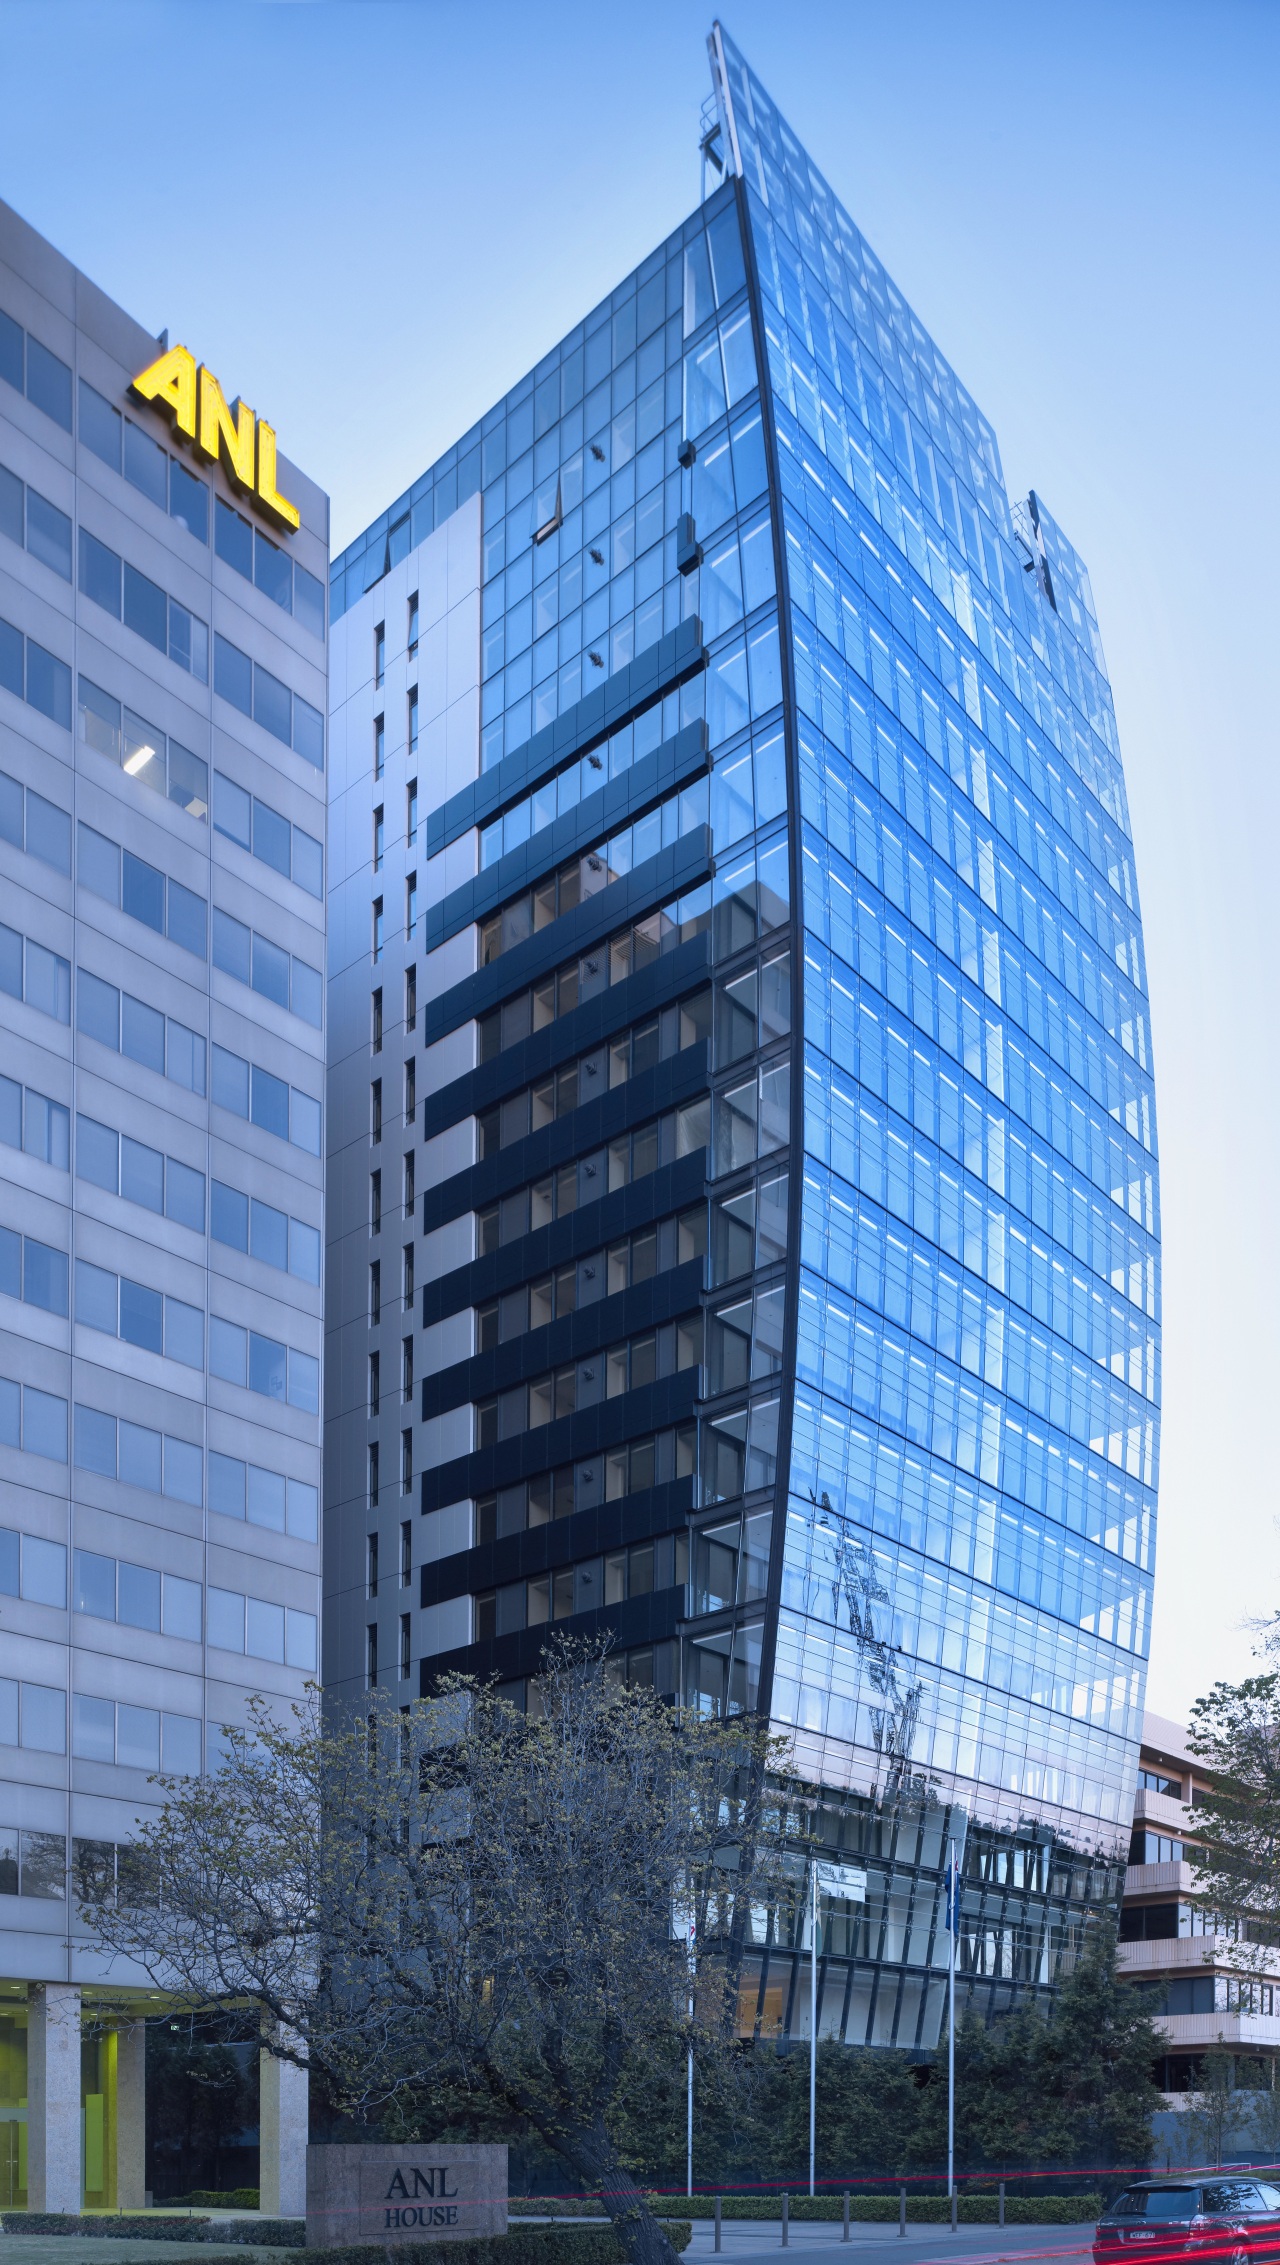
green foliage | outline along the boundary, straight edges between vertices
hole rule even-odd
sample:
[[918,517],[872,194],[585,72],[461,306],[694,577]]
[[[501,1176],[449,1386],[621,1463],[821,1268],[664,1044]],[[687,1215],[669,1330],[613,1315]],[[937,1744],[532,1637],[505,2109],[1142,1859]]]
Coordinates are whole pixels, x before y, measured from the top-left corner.
[[[1092,2190],[1072,2196],[1006,2197],[1006,2223],[1088,2223],[1100,2216],[1103,2194]],[[722,2219],[780,2221],[782,2200],[776,2192],[756,2195],[732,2195],[721,2197]],[[793,2221],[839,2223],[843,2213],[843,2195],[830,2192],[813,2197],[792,2194],[788,2214]],[[851,2194],[849,2210],[851,2222],[897,2224],[899,2217],[898,2194]],[[910,2223],[948,2223],[949,2204],[945,2193],[908,2193],[907,2216]],[[961,2223],[998,2223],[999,2202],[997,2193],[960,2193],[957,2214]],[[681,2195],[674,2205],[692,2219],[714,2219],[716,2196],[705,2193],[689,2197]]]
[[216,2222],[203,2215],[172,2215],[158,2211],[113,2213],[47,2213],[9,2210],[0,2221],[4,2231],[13,2234],[116,2238],[126,2232],[130,2240],[151,2241],[162,2240],[204,2245],[213,2243],[270,2248],[299,2248],[305,2245],[305,2220],[256,2218]]
[[[956,2037],[956,2161],[964,2169],[1146,2163],[1153,2147],[1151,2115],[1161,2102],[1151,2072],[1163,2042],[1138,1993],[1117,1977],[1115,1927],[1101,1924],[1090,1932],[1047,2021],[1031,2006],[988,2028],[973,2018],[961,2024]],[[946,2042],[940,2042],[915,2133],[915,2159],[923,2168],[946,2160]]]
[[[956,2041],[956,2162],[961,2172],[1142,2163],[1152,2156],[1151,2112],[1161,2104],[1151,2073],[1163,2042],[1138,1993],[1117,1977],[1114,1929],[1093,1928],[1048,2020],[1031,2006],[987,2027],[975,2017],[960,2023]],[[817,2057],[817,2173],[822,2183],[941,2170],[946,2160],[946,2038],[923,2070],[899,2052],[819,2044]],[[695,2086],[694,2166],[698,2188],[770,2188],[808,2173],[808,2053],[744,2048],[736,2083],[725,2085],[699,2069]],[[685,2176],[686,2068],[682,2056],[631,2069],[621,2091],[620,2153],[632,2173],[657,2187],[678,2188]]]
[[182,2207],[253,2210],[259,2209],[259,2188],[246,2186],[227,2190],[198,2189],[185,2194],[166,2197],[167,2204],[173,2208]]
[[[589,2225],[517,2227],[506,2234],[447,2242],[447,2265],[623,2265],[626,2253],[614,2230]],[[440,2265],[443,2244],[432,2242],[321,2248],[309,2253],[325,2265]],[[687,2249],[693,2231],[690,2221],[663,2220],[665,2235],[677,2253]]]
[[130,2239],[200,2243],[207,2239],[211,2220],[198,2216],[172,2216],[156,2212],[138,2213],[50,2213],[27,2211],[5,2211],[3,2219],[4,2232],[14,2234],[118,2238],[126,2230]]
[[[1238,1687],[1220,1682],[1192,1708],[1189,1742],[1191,1752],[1213,1776],[1212,1789],[1197,1791],[1195,1817],[1200,1894],[1239,1936],[1241,1963],[1249,1964],[1247,1944],[1280,1940],[1280,1740],[1276,1739],[1280,1709],[1280,1674],[1274,1671],[1245,1679]],[[1259,1648],[1274,1659],[1280,1651],[1280,1621],[1271,1622]]]

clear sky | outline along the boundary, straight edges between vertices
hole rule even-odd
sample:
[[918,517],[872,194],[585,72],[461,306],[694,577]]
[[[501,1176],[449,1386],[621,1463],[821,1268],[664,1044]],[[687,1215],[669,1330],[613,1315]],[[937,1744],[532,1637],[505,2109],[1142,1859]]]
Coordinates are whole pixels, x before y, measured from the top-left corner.
[[[998,432],[1011,494],[1035,486],[1089,563],[1112,677],[1130,790],[1149,961],[1164,1195],[1164,1450],[1150,1703],[1177,1716],[1216,1678],[1248,1671],[1247,1618],[1280,1609],[1280,1530],[1267,1427],[1280,1399],[1280,1207],[1276,1202],[1278,763],[1280,12],[1271,0],[970,0],[732,0],[730,30]],[[141,320],[182,340],[279,428],[281,448],[332,492],[334,548],[346,543],[695,205],[709,9],[675,0],[622,9],[578,0],[349,0],[349,4],[2,0],[0,193]]]

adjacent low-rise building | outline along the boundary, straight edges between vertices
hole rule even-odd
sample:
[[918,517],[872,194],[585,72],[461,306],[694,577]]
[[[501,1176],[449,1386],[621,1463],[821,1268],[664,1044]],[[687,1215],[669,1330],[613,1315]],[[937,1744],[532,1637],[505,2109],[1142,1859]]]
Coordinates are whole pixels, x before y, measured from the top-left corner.
[[1250,2058],[1280,2053],[1280,1952],[1271,1971],[1241,1971],[1233,1937],[1203,1904],[1196,1890],[1196,1805],[1209,1782],[1209,1772],[1191,1755],[1186,1727],[1149,1712],[1145,1715],[1120,1929],[1120,1971],[1149,1990],[1167,2045],[1156,2075],[1163,2091],[1177,2096],[1198,2089],[1204,2052],[1220,2043]]

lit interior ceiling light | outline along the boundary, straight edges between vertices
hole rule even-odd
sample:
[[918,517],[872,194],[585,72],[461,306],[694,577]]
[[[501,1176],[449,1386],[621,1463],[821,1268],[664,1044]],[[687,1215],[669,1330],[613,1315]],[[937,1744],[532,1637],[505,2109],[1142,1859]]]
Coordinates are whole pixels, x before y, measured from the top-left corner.
[[147,743],[136,748],[125,760],[123,767],[128,775],[136,776],[145,765],[156,757],[156,749]]

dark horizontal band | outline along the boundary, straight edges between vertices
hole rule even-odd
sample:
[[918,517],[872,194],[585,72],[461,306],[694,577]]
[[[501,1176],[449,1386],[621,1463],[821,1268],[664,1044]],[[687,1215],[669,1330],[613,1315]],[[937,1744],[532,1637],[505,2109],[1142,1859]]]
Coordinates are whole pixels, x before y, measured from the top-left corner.
[[616,927],[689,890],[713,871],[711,832],[700,825],[535,934],[520,942],[490,965],[476,970],[426,1006],[423,1016],[423,1044],[430,1045],[454,1029],[483,1014],[605,938]]
[[470,924],[482,918],[572,856],[596,846],[651,805],[701,773],[707,764],[707,734],[704,720],[693,721],[616,778],[607,781],[577,805],[451,893],[426,913],[425,948],[429,953]]
[[434,856],[475,826],[480,826],[599,739],[620,728],[633,714],[704,667],[706,657],[700,620],[693,615],[569,707],[563,714],[429,814],[426,831],[428,857]]

